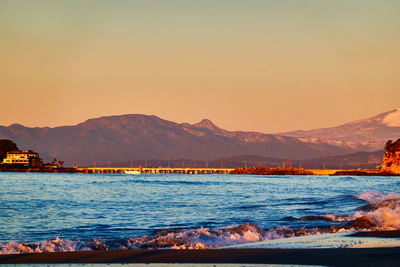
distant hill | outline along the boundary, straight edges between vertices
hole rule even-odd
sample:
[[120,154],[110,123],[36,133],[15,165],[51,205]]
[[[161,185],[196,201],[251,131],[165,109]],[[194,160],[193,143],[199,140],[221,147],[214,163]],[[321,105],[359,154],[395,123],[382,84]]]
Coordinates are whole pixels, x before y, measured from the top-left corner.
[[384,149],[379,151],[371,152],[357,152],[349,154],[336,156],[328,156],[307,160],[302,161],[303,167],[308,168],[324,168],[322,167],[333,169],[359,169],[357,168],[366,169],[376,169],[381,165],[384,153]]
[[173,167],[180,168],[185,167],[202,168],[206,167],[213,168],[219,168],[223,167],[227,168],[246,167],[255,167],[253,166],[270,168],[283,167],[289,167],[292,163],[292,167],[299,168],[299,167],[313,169],[331,168],[332,169],[359,169],[376,169],[382,162],[384,150],[380,151],[370,152],[358,152],[344,155],[334,156],[327,156],[310,159],[301,160],[285,159],[280,159],[251,155],[245,155],[220,158],[212,160],[200,160],[186,159],[166,160],[158,159],[146,160],[128,161],[116,163],[110,163],[110,167],[136,167],[140,166],[147,167]]
[[23,149],[29,148],[40,153],[41,157],[48,161],[55,157],[64,160],[66,165],[93,166],[94,162],[103,165],[108,162],[121,162],[134,160],[157,159],[175,159],[186,158],[194,160],[208,160],[239,155],[252,155],[264,157],[291,159],[307,159],[329,155],[339,155],[354,152],[351,148],[335,144],[305,142],[293,137],[266,134],[254,132],[230,131],[219,128],[207,119],[193,125],[186,123],[180,124],[153,116],[137,114],[127,115],[103,117],[89,120],[74,126],[32,128],[17,124],[6,127],[0,125],[0,138],[6,138],[14,141]]
[[394,139],[395,140],[400,137],[400,108],[395,110],[390,111],[365,119],[347,123],[339,126],[305,131],[301,130],[282,133],[278,133],[281,135],[302,138],[301,140],[308,141],[312,138],[322,140],[336,140],[345,141],[358,144],[363,143],[366,145],[369,143],[377,145],[380,145],[379,149],[382,149],[385,142],[390,139]]
[[369,118],[348,123],[334,127],[309,130],[308,131],[300,130],[282,133],[279,133],[279,135],[294,137],[298,138],[298,140],[317,144],[320,143],[336,145],[355,151],[366,151],[370,152],[382,150],[387,140],[391,139],[395,140],[400,137],[400,108],[398,109],[389,111]]

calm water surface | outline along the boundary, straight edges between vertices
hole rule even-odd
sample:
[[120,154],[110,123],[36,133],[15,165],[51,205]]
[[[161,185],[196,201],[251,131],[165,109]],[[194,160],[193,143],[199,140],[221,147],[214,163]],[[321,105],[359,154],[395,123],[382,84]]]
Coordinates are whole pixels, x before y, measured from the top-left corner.
[[0,244],[12,241],[35,241],[52,240],[57,237],[70,240],[90,240],[94,238],[105,241],[130,238],[153,234],[162,229],[219,229],[246,223],[253,223],[264,229],[283,227],[294,229],[343,223],[338,221],[314,220],[297,220],[303,216],[332,215],[336,216],[353,214],[370,200],[358,196],[363,193],[378,197],[396,196],[400,189],[400,177],[353,177],[305,176],[258,176],[236,175],[200,175],[154,174],[132,175],[110,174],[56,174],[34,173],[0,173]]

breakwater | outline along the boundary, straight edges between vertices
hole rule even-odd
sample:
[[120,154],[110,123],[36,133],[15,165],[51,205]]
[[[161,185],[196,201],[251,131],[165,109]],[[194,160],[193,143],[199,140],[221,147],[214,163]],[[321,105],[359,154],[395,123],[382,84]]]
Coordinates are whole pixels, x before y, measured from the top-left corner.
[[235,169],[231,168],[170,168],[166,167],[148,168],[128,168],[106,167],[95,167],[91,168],[77,168],[85,173],[100,174],[110,174],[127,173],[138,174],[142,173],[165,174],[230,174]]

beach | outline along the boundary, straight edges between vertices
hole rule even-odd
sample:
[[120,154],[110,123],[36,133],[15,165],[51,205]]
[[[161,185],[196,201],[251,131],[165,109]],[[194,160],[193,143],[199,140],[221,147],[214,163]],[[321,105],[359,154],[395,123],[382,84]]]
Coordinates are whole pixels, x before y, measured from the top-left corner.
[[235,263],[246,264],[288,264],[311,265],[338,266],[398,266],[400,259],[400,247],[392,248],[362,248],[332,249],[221,249],[217,250],[213,249],[207,250],[135,250],[101,251],[59,252],[34,254],[0,255],[0,264],[21,264],[28,263],[32,264],[87,263],[184,263],[199,264],[203,263],[216,264],[231,264]]
[[116,251],[101,251],[71,252],[13,255],[4,255],[0,256],[0,264],[44,263],[48,264],[65,263],[189,263],[196,264],[205,263],[216,264],[221,263],[262,264],[289,264],[341,266],[396,266],[400,261],[400,248],[370,248],[368,249],[234,249],[212,250],[199,250],[195,251],[191,250],[178,251],[172,250],[138,250]]

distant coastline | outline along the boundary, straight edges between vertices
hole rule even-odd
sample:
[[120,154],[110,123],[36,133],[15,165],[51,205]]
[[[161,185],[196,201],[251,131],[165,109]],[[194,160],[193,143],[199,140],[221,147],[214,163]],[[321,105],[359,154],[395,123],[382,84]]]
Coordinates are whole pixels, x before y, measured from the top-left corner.
[[0,172],[26,172],[49,173],[71,173],[94,174],[124,174],[126,170],[136,170],[143,174],[185,174],[196,175],[219,174],[229,174],[233,175],[237,174],[242,175],[313,175],[336,176],[400,176],[400,173],[395,173],[387,171],[376,170],[358,169],[339,170],[335,169],[320,169],[286,168],[274,168],[252,167],[241,167],[232,169],[222,168],[165,168],[161,167],[157,168],[142,168],[141,172],[139,168],[131,168],[127,167],[123,168],[102,167],[92,168],[17,168],[0,168]]
[[55,157],[52,162],[44,164],[37,153],[31,150],[27,150],[23,152],[18,149],[15,143],[10,140],[2,139],[1,142],[2,151],[1,155],[4,159],[2,164],[0,164],[0,172],[33,172],[60,173],[115,174],[139,174],[143,173],[164,174],[233,174],[256,175],[334,175],[338,176],[342,175],[359,176],[400,176],[400,138],[396,141],[388,140],[385,146],[386,151],[383,157],[380,169],[326,169],[324,163],[324,168],[320,169],[301,168],[294,168],[291,161],[288,162],[289,168],[285,168],[285,162],[280,166],[276,168],[268,168],[260,166],[247,167],[223,168],[223,161],[220,168],[209,168],[206,160],[206,167],[185,167],[185,162],[182,160],[182,167],[155,167],[151,168],[139,166],[140,167],[115,167],[111,166],[105,167],[83,167],[79,168],[75,166],[72,168],[63,166],[64,161],[58,160]]
[[9,168],[11,167],[6,168],[0,167],[0,172],[29,172],[48,173],[83,173],[85,172],[81,170],[83,169],[73,168],[29,168],[17,167],[19,168],[13,167]]

